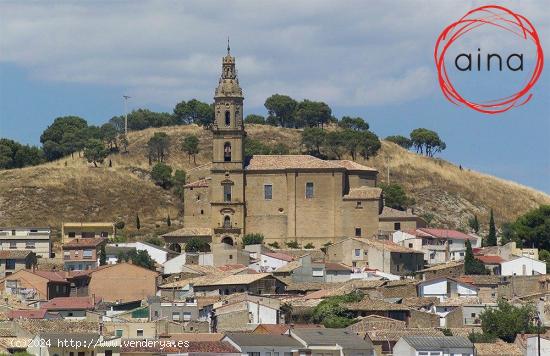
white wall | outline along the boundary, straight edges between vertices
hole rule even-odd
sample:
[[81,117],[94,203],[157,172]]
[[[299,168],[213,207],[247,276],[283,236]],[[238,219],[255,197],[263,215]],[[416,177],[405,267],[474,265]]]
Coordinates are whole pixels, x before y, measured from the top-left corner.
[[423,297],[428,296],[447,297],[447,279],[442,280],[438,280],[430,282],[427,282],[419,286],[419,296]]
[[[538,351],[538,343],[537,336],[535,335],[533,336],[529,336],[527,340],[527,346],[525,355],[528,356],[536,356],[539,354]],[[540,355],[550,355],[550,340],[544,339],[546,338],[541,338],[540,341],[541,344],[540,349]]]
[[288,264],[288,262],[283,260],[277,259],[267,255],[262,254],[260,255],[260,259],[259,266],[261,271],[266,272],[271,272],[275,270],[280,267],[284,266]]
[[186,262],[186,255],[187,254],[183,253],[182,254],[171,259],[167,261],[163,264],[163,273],[166,274],[170,274],[179,273],[182,271],[182,267]]
[[546,264],[543,262],[525,257],[520,257],[515,259],[501,263],[501,275],[505,276],[522,275],[546,274]]
[[276,309],[270,308],[261,304],[249,301],[247,305],[249,313],[251,313],[252,317],[251,324],[277,324],[277,315],[278,311]]
[[459,295],[460,296],[477,296],[478,293],[476,288],[472,286],[465,285],[463,284],[457,283],[457,292]]
[[136,250],[140,251],[143,250],[147,251],[153,260],[159,264],[164,264],[167,260],[167,252],[159,248],[147,245],[140,242],[136,242]]

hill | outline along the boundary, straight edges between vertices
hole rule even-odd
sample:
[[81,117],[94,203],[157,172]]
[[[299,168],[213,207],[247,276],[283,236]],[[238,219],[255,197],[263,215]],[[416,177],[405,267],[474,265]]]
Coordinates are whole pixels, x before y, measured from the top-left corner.
[[[95,168],[77,155],[38,166],[0,172],[0,226],[23,225],[50,225],[55,229],[59,228],[62,221],[112,221],[116,219],[125,220],[129,235],[157,234],[180,226],[182,204],[175,194],[156,186],[149,177],[150,167],[146,158],[146,143],[155,132],[165,132],[170,136],[171,148],[166,162],[175,169],[191,170],[210,161],[211,153],[211,132],[194,125],[154,128],[129,133],[129,146],[127,154],[113,154],[107,160],[112,162],[112,167]],[[462,169],[444,160],[424,157],[405,150],[393,143],[383,142],[382,148],[377,156],[367,161],[361,160],[357,162],[378,168],[380,181],[386,181],[389,173],[390,181],[402,184],[408,194],[416,199],[415,212],[431,219],[431,225],[466,229],[468,219],[475,213],[486,226],[490,208],[494,207],[497,224],[515,219],[519,215],[543,203],[550,204],[550,196],[522,185],[466,169]],[[292,153],[300,153],[300,131],[261,125],[247,125],[248,137],[270,144],[282,142],[289,146]],[[201,151],[194,164],[181,149],[179,144],[184,136],[192,133],[199,137]],[[135,230],[135,217],[138,213],[142,227],[139,232]],[[169,214],[173,225],[169,228],[164,221]]]

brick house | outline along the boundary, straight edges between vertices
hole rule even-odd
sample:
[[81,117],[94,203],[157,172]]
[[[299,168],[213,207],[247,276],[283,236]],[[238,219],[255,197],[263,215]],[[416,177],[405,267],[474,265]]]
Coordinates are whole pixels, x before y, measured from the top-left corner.
[[22,269],[29,269],[36,264],[36,257],[35,253],[29,250],[0,250],[0,277],[8,276]]
[[66,243],[64,243],[62,247],[63,251],[64,269],[70,271],[77,270],[85,270],[97,268],[99,264],[98,261],[101,247],[105,245],[107,240],[104,238],[75,238]]
[[5,277],[2,281],[2,290],[6,293],[18,296],[26,300],[48,300],[57,297],[64,297],[70,295],[70,284],[65,277],[65,272],[61,271],[34,271],[22,269],[11,275]]

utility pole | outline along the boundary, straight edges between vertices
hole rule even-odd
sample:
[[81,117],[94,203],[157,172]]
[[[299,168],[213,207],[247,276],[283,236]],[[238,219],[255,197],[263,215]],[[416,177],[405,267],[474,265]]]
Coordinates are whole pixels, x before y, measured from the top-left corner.
[[124,129],[126,140],[127,138],[128,125],[127,120],[127,100],[132,97],[125,95],[123,95],[124,100],[125,118]]

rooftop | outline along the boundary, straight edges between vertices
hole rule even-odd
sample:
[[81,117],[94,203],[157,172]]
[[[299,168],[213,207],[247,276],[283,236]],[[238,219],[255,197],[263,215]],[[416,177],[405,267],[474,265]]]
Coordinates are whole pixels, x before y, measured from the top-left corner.
[[70,309],[75,310],[84,310],[93,309],[95,305],[93,299],[87,296],[85,297],[60,297],[54,298],[43,304],[41,308],[48,310],[66,310]]
[[51,332],[52,333],[61,333],[65,334],[76,333],[93,333],[99,330],[99,322],[81,321],[55,320],[50,320],[30,319],[28,320],[22,319],[17,322],[19,327],[34,335]]
[[259,170],[257,171],[272,170],[286,170],[319,169],[327,169],[344,171],[345,169],[342,165],[334,163],[331,161],[324,160],[308,155],[253,155],[246,166],[246,170],[250,171]]
[[365,332],[372,341],[393,341],[397,342],[401,337],[414,335],[415,336],[429,336],[440,337],[444,336],[443,332],[439,330],[432,328],[406,328],[398,329],[390,328],[392,329],[373,330],[369,330]]
[[346,308],[350,310],[359,311],[408,311],[411,309],[405,305],[386,302],[380,299],[371,299],[366,297],[359,302],[345,304]]
[[374,347],[370,340],[364,340],[351,331],[344,329],[339,329],[321,328],[317,329],[307,328],[295,328],[291,330],[291,334],[296,336],[305,342],[308,347],[315,346],[339,345],[344,349],[358,350],[371,349]]
[[354,188],[350,189],[349,193],[342,198],[345,200],[360,200],[375,199],[379,199],[382,193],[382,189],[380,188],[365,186]]
[[493,343],[475,343],[476,353],[477,356],[492,356],[496,355],[503,356],[522,356],[523,353],[519,346],[513,343],[508,343],[500,341]]
[[257,281],[264,278],[272,276],[270,273],[258,273],[254,274],[240,274],[230,275],[222,278],[216,281],[205,281],[199,285],[232,285],[249,284]]
[[63,249],[68,248],[92,247],[96,247],[103,243],[108,239],[105,238],[75,238],[65,243],[64,243],[62,247]]
[[265,255],[270,257],[273,258],[285,261],[290,262],[294,260],[294,256],[279,252],[263,252],[262,255]]
[[177,237],[198,236],[211,236],[212,234],[212,229],[210,228],[196,228],[186,227],[176,230],[172,231],[162,235],[164,237]]
[[487,255],[483,255],[481,256],[476,256],[476,258],[485,264],[500,264],[500,263],[505,261],[501,256]]
[[381,218],[419,218],[419,217],[413,214],[410,210],[404,211],[384,206],[382,212],[379,216]]
[[347,169],[347,170],[352,171],[368,171],[377,172],[377,169],[372,167],[365,166],[350,160],[329,160],[329,162],[333,163]]
[[475,238],[459,231],[447,229],[422,228],[416,230],[437,238],[451,239],[468,240],[475,240]]
[[0,250],[0,259],[24,259],[28,257],[33,252],[29,250]]
[[421,350],[425,351],[432,350],[439,350],[442,348],[468,348],[473,349],[474,345],[465,337],[459,336],[439,336],[441,337],[433,336],[403,336],[403,340],[407,342],[411,346],[417,350]]
[[209,185],[209,181],[212,179],[208,177],[207,178],[203,178],[198,180],[184,185],[184,188],[207,188]]
[[268,334],[250,333],[226,333],[226,337],[232,340],[236,344],[242,347],[249,347],[253,346],[260,347],[293,347],[298,348],[302,346],[298,341],[287,335]]

